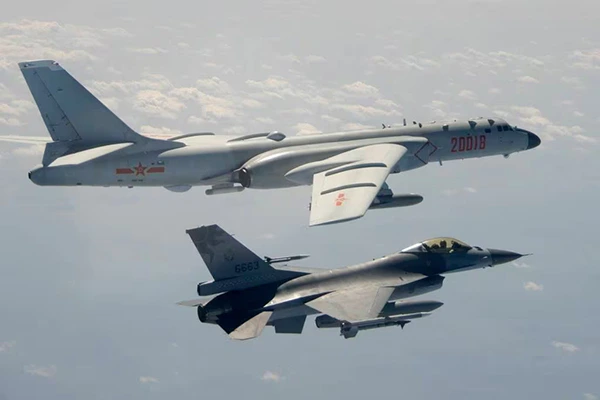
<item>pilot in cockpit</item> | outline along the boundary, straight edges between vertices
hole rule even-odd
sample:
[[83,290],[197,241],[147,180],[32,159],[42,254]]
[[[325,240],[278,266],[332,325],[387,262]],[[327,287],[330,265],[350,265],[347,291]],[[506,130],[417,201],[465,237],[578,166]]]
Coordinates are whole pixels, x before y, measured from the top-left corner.
[[426,251],[430,251],[436,253],[446,253],[465,252],[472,248],[468,245],[456,239],[446,237],[442,238],[431,239],[426,241],[421,244]]

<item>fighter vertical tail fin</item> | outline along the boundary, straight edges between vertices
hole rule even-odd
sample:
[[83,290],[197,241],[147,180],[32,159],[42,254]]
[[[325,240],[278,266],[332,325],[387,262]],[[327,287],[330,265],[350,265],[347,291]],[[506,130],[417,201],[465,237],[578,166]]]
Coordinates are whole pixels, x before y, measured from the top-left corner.
[[186,231],[192,240],[203,259],[215,281],[223,280],[241,276],[258,275],[274,270],[267,262],[247,248],[217,225],[210,225],[192,229]]
[[137,142],[145,137],[135,132],[120,119],[56,62],[51,60],[36,61],[19,63],[20,69],[26,81],[52,139],[56,142],[74,142],[87,145],[127,142]]

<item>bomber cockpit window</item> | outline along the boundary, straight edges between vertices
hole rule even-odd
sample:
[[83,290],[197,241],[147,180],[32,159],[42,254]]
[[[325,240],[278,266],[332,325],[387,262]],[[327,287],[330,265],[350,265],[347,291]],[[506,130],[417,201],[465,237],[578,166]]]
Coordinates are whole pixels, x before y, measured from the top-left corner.
[[428,251],[435,253],[446,253],[465,252],[472,248],[467,244],[456,239],[447,237],[442,237],[440,238],[431,239],[422,243],[423,247]]

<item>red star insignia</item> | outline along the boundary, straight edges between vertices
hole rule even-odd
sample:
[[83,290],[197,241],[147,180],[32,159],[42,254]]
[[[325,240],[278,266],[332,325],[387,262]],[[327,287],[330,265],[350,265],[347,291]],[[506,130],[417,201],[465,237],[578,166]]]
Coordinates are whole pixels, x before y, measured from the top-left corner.
[[134,167],[135,173],[136,176],[140,175],[145,176],[145,173],[146,167],[145,167],[139,162],[138,166],[136,166]]
[[345,200],[347,200],[344,193],[340,193],[335,200],[335,205],[338,206],[342,206]]

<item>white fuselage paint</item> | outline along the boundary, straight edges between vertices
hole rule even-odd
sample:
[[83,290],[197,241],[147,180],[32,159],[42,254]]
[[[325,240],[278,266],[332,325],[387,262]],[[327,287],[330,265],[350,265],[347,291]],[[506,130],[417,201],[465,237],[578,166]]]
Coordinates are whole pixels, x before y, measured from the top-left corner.
[[380,143],[395,143],[407,146],[409,151],[391,172],[395,173],[420,167],[428,163],[508,154],[529,149],[530,132],[519,130],[498,130],[498,126],[508,126],[504,121],[496,119],[492,125],[486,118],[474,120],[412,125],[390,128],[287,137],[278,142],[265,137],[237,140],[233,136],[210,135],[185,137],[177,140],[150,140],[146,143],[112,144],[60,157],[48,165],[31,171],[30,178],[35,184],[47,186],[174,186],[178,187],[236,183],[234,171],[246,166],[258,164],[267,165],[269,173],[251,185],[252,188],[279,188],[299,185],[285,178],[287,172],[308,162],[319,161],[352,149]]

